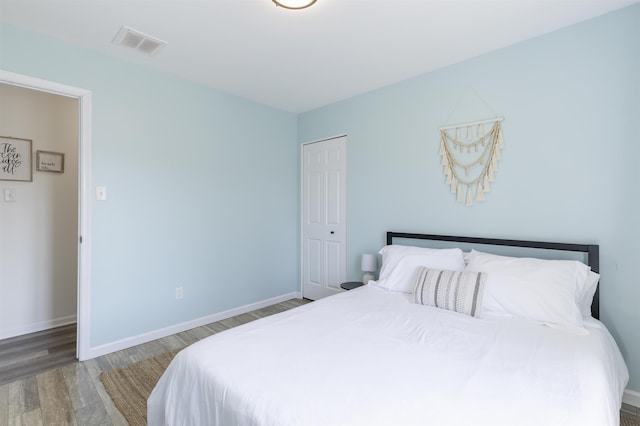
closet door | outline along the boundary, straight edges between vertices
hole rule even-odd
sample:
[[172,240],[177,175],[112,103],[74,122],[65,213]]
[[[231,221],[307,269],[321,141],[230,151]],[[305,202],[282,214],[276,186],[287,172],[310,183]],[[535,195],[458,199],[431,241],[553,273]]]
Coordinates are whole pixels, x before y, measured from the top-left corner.
[[346,279],[346,136],[303,145],[302,162],[302,287],[303,297],[314,300],[340,292],[340,285]]

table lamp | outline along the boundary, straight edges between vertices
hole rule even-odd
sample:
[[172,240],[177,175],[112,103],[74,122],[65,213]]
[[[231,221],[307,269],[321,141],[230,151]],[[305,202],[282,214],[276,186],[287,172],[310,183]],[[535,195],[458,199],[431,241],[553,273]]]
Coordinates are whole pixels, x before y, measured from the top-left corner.
[[363,278],[363,284],[367,284],[369,280],[374,280],[375,278],[374,273],[377,269],[377,256],[373,254],[363,254],[361,260],[361,269],[364,273]]

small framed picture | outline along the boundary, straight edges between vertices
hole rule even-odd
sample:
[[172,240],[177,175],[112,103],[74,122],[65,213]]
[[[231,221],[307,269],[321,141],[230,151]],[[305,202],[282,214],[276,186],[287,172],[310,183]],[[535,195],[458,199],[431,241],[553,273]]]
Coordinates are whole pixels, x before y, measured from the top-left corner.
[[32,182],[32,140],[10,137],[0,136],[0,180],[17,181],[23,181]]
[[64,154],[55,152],[45,151],[38,150],[36,154],[36,168],[38,171],[42,171],[60,173],[64,173]]

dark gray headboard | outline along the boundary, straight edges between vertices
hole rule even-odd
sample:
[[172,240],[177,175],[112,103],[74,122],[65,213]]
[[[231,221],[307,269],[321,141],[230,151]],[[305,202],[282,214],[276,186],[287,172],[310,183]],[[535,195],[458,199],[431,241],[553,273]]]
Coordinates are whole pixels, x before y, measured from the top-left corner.
[[[401,239],[413,239],[459,243],[503,246],[527,248],[576,252],[586,253],[588,264],[594,272],[599,273],[599,245],[546,242],[503,239],[452,236],[398,232],[387,232],[386,245],[392,245],[394,238]],[[594,318],[599,319],[599,289],[597,287],[591,307],[592,315]]]

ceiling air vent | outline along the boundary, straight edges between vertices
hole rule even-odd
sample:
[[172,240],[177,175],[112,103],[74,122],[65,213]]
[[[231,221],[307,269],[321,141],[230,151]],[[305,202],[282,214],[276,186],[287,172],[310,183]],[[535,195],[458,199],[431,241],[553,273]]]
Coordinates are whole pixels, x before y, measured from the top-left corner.
[[168,43],[159,39],[148,35],[144,33],[123,25],[113,40],[114,44],[120,45],[132,48],[152,56]]

